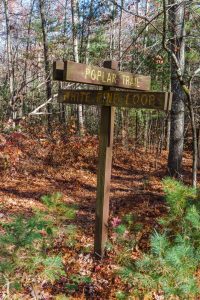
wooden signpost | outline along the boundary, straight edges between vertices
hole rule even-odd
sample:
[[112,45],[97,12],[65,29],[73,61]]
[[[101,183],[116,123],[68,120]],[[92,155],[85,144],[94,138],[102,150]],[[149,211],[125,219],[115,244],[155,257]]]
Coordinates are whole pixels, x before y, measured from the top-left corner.
[[[68,61],[64,62],[56,61],[53,65],[53,72],[54,80],[67,81],[80,83],[84,83],[103,86],[103,90],[99,91],[89,90],[63,90],[59,92],[58,101],[64,103],[68,103],[90,105],[101,105],[101,114],[99,140],[99,158],[97,176],[97,190],[96,209],[95,230],[94,251],[96,256],[100,258],[103,257],[105,245],[107,240],[107,232],[109,212],[109,199],[112,159],[112,152],[114,125],[114,107],[129,107],[153,109],[168,111],[171,109],[171,104],[172,94],[167,92],[150,92],[150,76],[134,75],[127,72],[121,72],[117,71],[118,63],[114,61],[106,61],[103,68],[96,67],[92,66]],[[111,91],[109,87],[128,89],[133,91]]]

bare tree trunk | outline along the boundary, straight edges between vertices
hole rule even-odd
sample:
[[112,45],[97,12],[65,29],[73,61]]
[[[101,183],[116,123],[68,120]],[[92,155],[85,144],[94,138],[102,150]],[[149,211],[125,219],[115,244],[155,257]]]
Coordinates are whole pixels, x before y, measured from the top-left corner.
[[137,25],[138,21],[138,17],[137,16],[139,13],[139,3],[138,5],[139,1],[140,0],[136,0],[135,3],[135,14],[136,12],[135,21],[135,25]]
[[165,127],[167,127],[166,138],[166,150],[169,151],[170,140],[170,136],[171,124],[171,119],[170,114],[169,114],[166,121],[167,122],[167,126]]
[[113,57],[115,50],[115,39],[116,29],[115,22],[116,10],[116,6],[113,2],[113,4],[111,8],[111,12],[110,12],[111,14],[109,30],[109,36],[110,34],[109,41],[109,57],[111,61],[113,59]]
[[145,119],[144,123],[145,121],[144,136],[144,146],[145,152],[147,152],[148,144],[148,140],[149,124],[149,114],[147,111],[145,114]]
[[[183,152],[184,140],[184,117],[185,107],[184,103],[185,97],[179,78],[177,74],[177,67],[173,59],[171,59],[171,89],[173,93],[173,98],[171,114],[171,121],[170,140],[168,161],[168,165],[169,171],[171,176],[181,177],[181,169]],[[176,54],[182,73],[184,72],[185,64],[185,41],[183,37],[184,35],[184,19],[185,5],[184,3],[180,4],[180,1],[170,0],[170,4],[174,5],[169,9],[169,26],[172,38],[171,41],[171,51]]]
[[[150,26],[146,26],[145,32],[147,33],[144,35],[144,48],[146,49],[147,48],[149,33],[148,35],[149,27]],[[149,0],[146,0],[145,7],[145,16],[147,16],[149,11]],[[138,11],[138,6],[137,9]]]
[[171,0],[170,2],[171,6],[169,16],[170,25],[171,25],[170,31],[173,37],[170,41],[172,46],[168,48],[166,41],[166,0],[163,0],[164,23],[163,30],[163,46],[170,56],[172,61],[172,66],[171,70],[172,78],[172,90],[174,93],[174,99],[172,105],[172,111],[171,118],[172,116],[171,130],[170,147],[168,164],[171,175],[176,176],[180,174],[181,165],[183,148],[184,122],[184,100],[187,100],[190,115],[193,138],[193,186],[196,187],[197,183],[197,167],[198,151],[197,136],[196,123],[193,104],[191,97],[191,80],[198,74],[199,70],[198,68],[190,79],[189,86],[185,83],[183,76],[185,67],[185,15],[186,3],[180,0],[178,1]]
[[[26,48],[25,53],[27,58],[29,53],[30,48],[31,36],[30,36],[33,13],[33,10],[35,2],[35,0],[33,0],[31,4],[29,15],[28,23],[27,36]],[[29,60],[25,59],[24,64],[23,82],[23,93],[26,94],[27,92],[27,83],[28,65],[28,61]],[[21,99],[22,98],[20,110],[19,117],[22,118],[24,113],[24,98],[22,95]]]
[[191,122],[193,137],[193,181],[192,179],[193,187],[197,188],[197,178],[198,160],[198,141],[196,125],[195,118],[194,109],[192,101],[191,96],[189,93],[188,95],[189,110],[190,114]]
[[[65,44],[64,42],[63,55],[63,60],[67,60],[68,55],[67,50],[68,52],[67,40],[67,8],[68,0],[65,0],[64,13],[63,31],[63,39],[66,39]],[[59,108],[60,112],[59,116],[59,120],[61,124],[62,125],[66,125],[66,113],[67,107],[66,109],[66,104],[60,103],[59,104]],[[63,82],[59,82],[59,90],[61,90]]]
[[137,148],[138,144],[138,133],[139,129],[138,131],[139,123],[138,112],[136,108],[135,121],[135,148]]
[[198,143],[198,168],[200,168],[200,126],[197,131]]
[[[121,113],[121,120],[122,120],[121,124],[121,128],[122,144],[123,146],[127,147],[127,140],[128,122],[128,113],[127,109],[122,107],[121,109],[120,107]],[[121,0],[120,8],[119,23],[119,39],[118,43],[119,53],[118,55],[119,59],[119,70],[123,69],[122,68],[122,62],[121,58],[122,54],[122,24],[123,10],[123,6],[124,0]],[[112,33],[112,41],[111,45],[113,45],[113,40],[114,36]]]
[[127,148],[128,146],[128,118],[129,120],[128,115],[128,109],[122,107],[121,110],[122,127],[121,136],[122,134],[122,145]]
[[89,55],[90,39],[90,29],[91,21],[93,17],[93,0],[90,0],[90,7],[89,14],[89,18],[87,26],[88,26],[87,28],[87,32],[86,47],[85,60],[87,65],[89,62]]
[[64,42],[63,56],[64,61],[65,59],[66,61],[67,57],[68,52],[67,54],[68,48],[67,43],[67,8],[68,0],[65,0],[64,13],[63,31],[63,38],[66,39],[65,44]]
[[[43,41],[44,56],[45,72],[46,90],[46,94],[47,100],[51,98],[52,96],[52,89],[51,82],[50,69],[49,54],[49,50],[47,38],[47,19],[45,14],[46,8],[45,9],[46,0],[39,0],[39,4],[41,20],[41,25]],[[51,119],[52,107],[50,103],[48,104],[47,105],[47,110],[48,114],[47,118],[48,124],[48,132],[51,133],[52,129]]]
[[119,21],[119,45],[118,43],[119,51],[119,70],[123,69],[122,68],[122,63],[121,59],[122,53],[122,24],[123,10],[123,6],[124,0],[121,0],[120,12]]
[[[14,81],[14,63],[13,59],[12,42],[12,37],[10,21],[8,9],[8,2],[7,0],[3,0],[5,16],[6,26],[6,31],[7,51],[8,67],[9,87],[10,96],[9,105],[9,117],[12,119],[10,120],[14,121],[15,117],[15,108]],[[13,122],[13,126],[14,126],[14,122]]]
[[[77,0],[71,0],[72,18],[72,24],[73,42],[73,50],[74,60],[75,62],[79,62],[78,41],[78,36],[77,32],[78,26],[78,18],[77,7],[78,3]],[[83,107],[80,103],[80,105],[78,105],[78,114],[79,130],[81,137],[84,133],[84,129],[83,114]]]

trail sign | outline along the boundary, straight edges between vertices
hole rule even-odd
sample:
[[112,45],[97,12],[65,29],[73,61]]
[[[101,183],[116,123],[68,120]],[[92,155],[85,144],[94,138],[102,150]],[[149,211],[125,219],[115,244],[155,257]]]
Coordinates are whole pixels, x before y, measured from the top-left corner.
[[91,105],[110,106],[136,108],[157,109],[166,111],[171,109],[171,93],[165,92],[148,92],[134,91],[130,92],[118,91],[111,91],[77,90],[61,90],[59,94],[58,101],[62,103]]
[[[104,68],[96,67],[67,61],[65,62],[58,61],[53,63],[53,74],[54,80],[84,83],[103,86],[103,90],[99,91],[89,90],[62,90],[59,92],[58,101],[64,103],[68,103],[92,105],[101,105],[101,111],[100,129],[99,140],[99,158],[97,176],[97,191],[96,210],[95,229],[94,250],[97,257],[102,257],[104,253],[104,249],[107,238],[107,231],[109,212],[109,198],[112,158],[112,150],[114,126],[114,106],[121,107],[129,107],[155,109],[167,111],[171,110],[171,104],[172,94],[167,92],[150,92],[150,76],[134,75],[127,72],[120,72],[116,70],[119,63],[112,61],[108,61],[104,62]],[[114,87],[128,89],[133,91],[111,91],[109,87]]]
[[62,62],[58,61],[54,63],[54,67],[53,65],[54,70],[53,75],[54,73],[54,80],[59,80],[78,83],[83,83],[87,84],[105,86],[121,88],[139,90],[150,90],[150,80],[151,82],[150,76],[137,75],[127,72],[123,72],[115,70],[109,69],[109,63],[106,64],[107,68],[102,68],[94,66],[68,61]]

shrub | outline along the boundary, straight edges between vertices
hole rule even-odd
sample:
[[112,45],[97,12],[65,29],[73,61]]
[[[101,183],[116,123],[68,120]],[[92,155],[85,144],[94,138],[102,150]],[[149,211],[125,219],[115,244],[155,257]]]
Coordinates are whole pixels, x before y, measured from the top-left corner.
[[62,199],[62,194],[58,192],[51,195],[46,195],[41,197],[43,204],[45,204],[48,210],[48,212],[53,213],[55,213],[55,216],[58,218],[63,219],[67,220],[66,219],[70,220],[74,219],[76,215],[76,211],[77,207],[74,205],[69,205],[63,202]]
[[32,268],[34,257],[38,255],[38,253],[42,253],[44,258],[45,253],[44,248],[44,244],[47,248],[48,242],[52,236],[52,225],[49,221],[42,219],[39,215],[35,215],[30,218],[28,218],[22,215],[17,216],[12,218],[9,222],[1,223],[2,228],[4,232],[0,238],[0,286],[7,286],[7,292],[11,289],[19,289],[21,285],[23,280],[21,277],[24,272],[30,272]]
[[167,215],[159,221],[162,226],[161,232],[154,231],[150,240],[150,251],[135,263],[134,261],[128,266],[122,266],[120,273],[122,280],[131,285],[132,294],[143,297],[146,294],[150,292],[158,293],[162,292],[166,299],[177,297],[180,299],[196,299],[200,292],[200,290],[196,276],[199,267],[200,261],[200,206],[197,193],[195,189],[188,187],[177,181],[168,178],[163,181],[166,196],[165,198],[169,211]]
[[[21,284],[25,284],[26,280],[31,281],[31,280],[36,281],[35,277],[42,281],[44,280],[52,283],[65,274],[64,268],[61,255],[55,255],[55,241],[61,238],[65,241],[65,245],[72,247],[75,245],[76,239],[76,227],[73,225],[66,225],[64,221],[74,218],[76,212],[74,207],[71,207],[61,202],[61,194],[57,193],[56,194],[45,196],[43,198],[43,203],[47,206],[47,210],[42,212],[37,209],[31,217],[20,215],[13,217],[7,222],[1,222],[2,232],[0,239],[0,286],[7,291],[5,296],[10,299],[9,290],[12,289],[19,289]],[[27,276],[21,275],[26,274]]]

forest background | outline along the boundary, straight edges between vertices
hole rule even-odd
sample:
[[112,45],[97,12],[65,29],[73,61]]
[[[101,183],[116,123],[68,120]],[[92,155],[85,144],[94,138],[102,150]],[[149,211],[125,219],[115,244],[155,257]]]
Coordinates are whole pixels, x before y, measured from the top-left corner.
[[[114,60],[119,62],[119,70],[151,76],[151,91],[173,91],[172,111],[167,113],[154,110],[116,108],[114,138],[116,147],[114,151],[114,177],[117,193],[132,193],[132,177],[137,176],[136,185],[141,184],[138,191],[143,200],[136,209],[139,217],[142,210],[148,219],[141,234],[133,233],[136,244],[131,246],[131,259],[141,257],[140,250],[149,249],[149,242],[144,241],[156,223],[154,219],[163,214],[163,205],[159,202],[163,195],[160,186],[160,179],[168,174],[197,187],[198,183],[200,160],[200,102],[199,98],[200,86],[200,7],[198,1],[184,0],[110,0],[106,1],[90,0],[1,0],[0,5],[0,115],[1,139],[0,167],[2,176],[1,195],[6,203],[1,217],[5,218],[4,210],[16,214],[16,208],[28,215],[32,213],[32,204],[24,200],[38,199],[45,194],[63,190],[70,196],[67,202],[73,202],[71,198],[75,197],[79,205],[79,222],[83,222],[81,214],[86,211],[88,219],[84,234],[87,237],[86,229],[90,226],[88,233],[93,234],[90,221],[93,214],[97,150],[98,121],[100,117],[100,108],[96,106],[70,105],[57,103],[57,96],[60,89],[102,89],[93,86],[53,81],[52,67],[55,60],[68,60],[102,67],[105,60]],[[63,276],[63,260],[55,256],[51,261],[43,259],[43,270],[52,273],[51,265],[55,266],[55,276],[49,279],[47,274],[39,280],[40,287],[31,281],[23,285],[29,286],[32,294],[42,289],[47,293],[59,295],[59,287],[67,282],[60,282],[54,286],[54,281]],[[95,294],[96,299],[109,299],[109,289],[96,294],[95,289],[88,276],[83,275],[67,281],[68,287],[63,293],[73,295],[80,299],[81,289],[86,293]],[[176,276],[182,289],[173,290],[174,282],[170,277],[165,291],[165,284],[160,281],[145,290],[144,286],[137,288],[144,296],[147,291],[152,290],[158,295],[160,290],[168,295],[178,295],[182,299],[190,294],[197,298],[198,290],[192,291],[192,280],[187,282],[188,290],[184,292],[184,280]],[[113,299],[126,299],[134,286],[123,285],[117,275],[113,283]],[[46,205],[53,212],[68,209],[60,204],[61,195],[54,194],[42,200],[35,206]],[[193,190],[187,190],[181,185],[173,183],[173,189],[179,192],[173,197],[183,205],[188,197],[194,198]],[[71,237],[76,236],[75,231],[67,229],[67,249],[63,250],[66,256],[71,253],[75,243],[79,253],[88,239],[91,248],[91,236],[79,247]],[[10,299],[10,280],[13,276],[13,270],[1,269],[3,273],[5,299]],[[177,212],[174,205],[174,215],[167,224],[171,224],[174,216],[177,223],[188,213],[186,220],[192,215],[187,206]],[[106,272],[112,277],[103,264],[100,268],[89,261],[88,265],[101,275],[99,280],[103,280]],[[118,228],[119,240],[124,250],[124,226],[117,227],[118,219],[114,218],[113,226]],[[111,250],[111,256],[117,257],[117,263],[126,264],[127,257],[119,257],[120,248],[119,252]],[[19,275],[24,266],[13,260],[14,269]],[[37,225],[38,219],[32,225],[36,231],[40,227],[48,232],[47,224]],[[53,223],[55,227],[66,226],[58,217]],[[110,205],[112,217],[118,209],[118,203]],[[53,284],[44,287],[40,284],[44,278]],[[167,180],[167,193],[173,193],[172,185]],[[124,221],[128,229],[133,225],[129,217]],[[17,219],[13,226],[23,227],[21,219]],[[199,259],[191,272],[191,278],[198,268]],[[160,235],[152,243],[163,240],[166,248],[167,243]],[[148,215],[150,205],[153,212],[152,223]],[[142,168],[145,173],[143,180],[138,179]],[[24,247],[23,243],[16,246],[16,252]],[[182,271],[183,278],[189,271],[189,267]],[[17,203],[12,202],[7,196],[17,198]],[[119,177],[118,170],[125,174],[125,178]],[[57,243],[52,253],[59,252]],[[119,186],[126,180],[126,189]],[[121,286],[121,291],[117,292],[117,285]],[[126,168],[130,163],[130,173]],[[124,209],[126,205],[122,203],[120,207]],[[92,200],[92,209],[88,211]],[[190,263],[192,255],[187,258]],[[157,299],[155,295],[149,299]],[[181,227],[185,230],[186,223]],[[70,271],[73,273],[74,264]],[[180,235],[180,228],[176,229]],[[82,260],[80,264],[84,269]],[[135,176],[133,171],[136,166]],[[158,190],[158,195],[153,194]],[[125,277],[130,279],[127,273]]]
[[59,88],[87,88],[89,87],[67,83],[57,83],[52,81],[52,61],[57,60],[72,60],[78,62],[102,66],[104,60],[119,60],[119,69],[145,75],[150,75],[152,79],[152,90],[168,91],[171,89],[174,94],[172,113],[167,115],[153,111],[118,108],[116,114],[116,123],[115,132],[125,145],[130,138],[134,143],[142,145],[146,148],[156,147],[158,152],[165,148],[169,149],[169,170],[172,175],[181,176],[180,172],[183,149],[183,143],[193,151],[193,183],[196,187],[196,175],[198,155],[198,145],[199,123],[198,113],[199,65],[199,5],[194,1],[125,1],[42,1],[6,1],[1,2],[1,20],[2,24],[1,39],[1,123],[4,128],[7,121],[7,127],[18,125],[23,118],[42,125],[47,118],[49,132],[55,122],[74,125],[76,131],[82,135],[84,131],[93,134],[97,134],[97,122],[99,111],[99,107],[68,106],[56,103],[56,96]]

